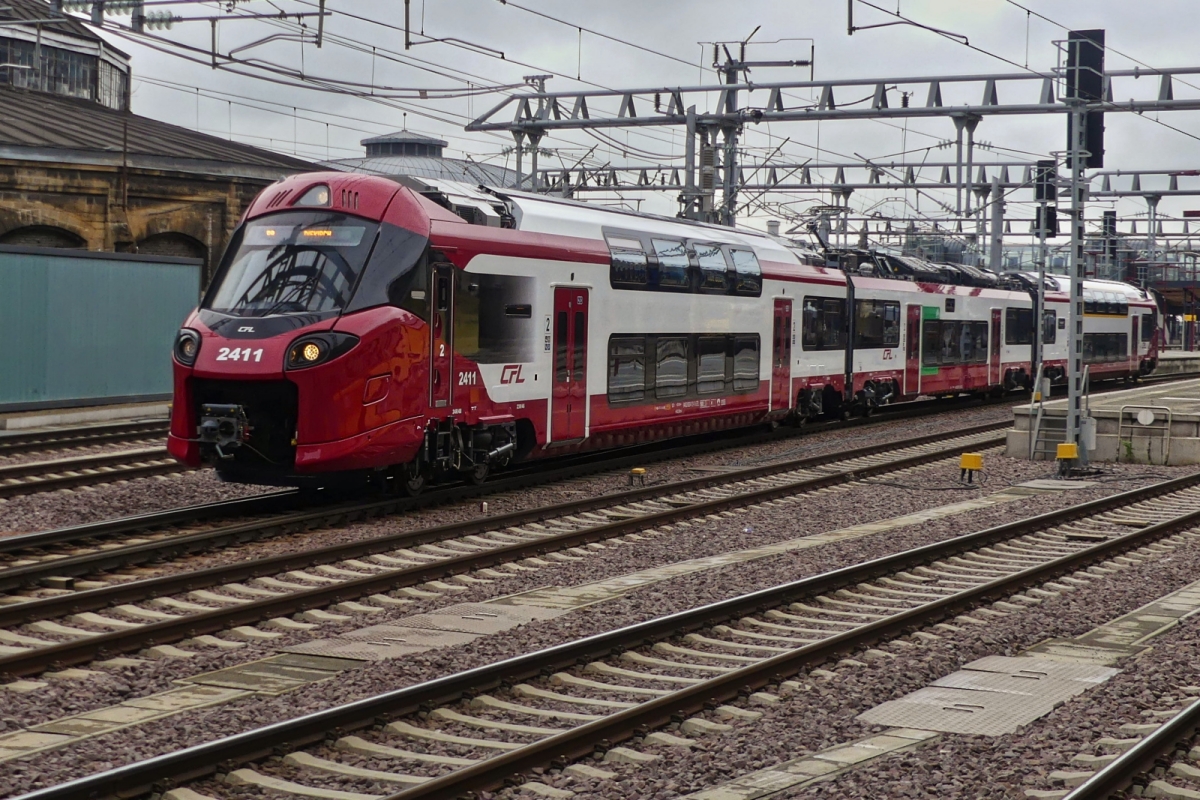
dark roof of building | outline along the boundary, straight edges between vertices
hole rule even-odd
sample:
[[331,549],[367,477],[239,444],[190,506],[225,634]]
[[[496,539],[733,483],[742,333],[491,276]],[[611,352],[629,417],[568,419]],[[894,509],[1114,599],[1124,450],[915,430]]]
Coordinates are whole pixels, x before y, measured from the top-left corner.
[[474,185],[483,184],[490,186],[508,187],[515,186],[516,172],[500,166],[459,159],[427,156],[405,156],[390,155],[325,161],[322,166],[337,170],[389,177],[404,175],[415,177],[457,181]]
[[360,144],[364,146],[368,145],[388,143],[415,143],[435,145],[444,147],[448,145],[447,141],[433,137],[402,130],[362,140]]
[[[0,20],[16,20],[29,22],[32,28],[33,23],[41,21],[44,29],[90,41],[100,41],[104,43],[105,48],[113,50],[128,58],[127,54],[110,44],[79,20],[71,16],[55,10],[53,6],[43,0],[5,0],[0,7]],[[44,20],[55,20],[49,23]]]
[[91,101],[0,86],[0,118],[6,121],[0,128],[0,158],[78,163],[121,164],[124,160],[130,167],[245,176],[275,179],[284,175],[317,168],[311,162],[202,133],[139,115],[109,109]]

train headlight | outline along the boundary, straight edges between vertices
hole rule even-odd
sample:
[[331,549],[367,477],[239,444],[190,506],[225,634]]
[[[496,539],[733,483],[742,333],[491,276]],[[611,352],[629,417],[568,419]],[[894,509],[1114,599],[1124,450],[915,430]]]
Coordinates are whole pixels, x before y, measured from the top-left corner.
[[198,332],[191,329],[183,328],[178,332],[174,348],[174,355],[177,361],[186,366],[194,366],[201,346],[201,338]]
[[352,349],[359,341],[358,337],[349,334],[337,332],[327,332],[319,334],[304,336],[292,343],[287,352],[285,365],[288,370],[302,369],[324,363]]

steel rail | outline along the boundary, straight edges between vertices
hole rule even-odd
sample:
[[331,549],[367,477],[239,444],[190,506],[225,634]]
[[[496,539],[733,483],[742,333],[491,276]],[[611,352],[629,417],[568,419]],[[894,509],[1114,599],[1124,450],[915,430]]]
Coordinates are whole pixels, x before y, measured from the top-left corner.
[[170,427],[165,419],[152,421],[115,423],[17,433],[0,433],[0,457],[34,451],[63,449],[138,440],[166,434]]
[[[389,515],[413,507],[404,499],[385,499],[325,507],[191,533],[160,540],[45,561],[0,570],[0,591],[27,586],[49,577],[72,577],[199,552],[219,546],[243,543],[273,535]],[[925,444],[952,436],[967,436],[1008,427],[1008,423],[994,423],[835,453],[786,461],[687,480],[641,488],[434,528],[438,533],[432,542],[451,536],[479,532],[479,526],[489,529],[540,521],[548,516],[562,516],[646,499],[672,492],[684,492],[867,456]],[[352,558],[391,550],[400,542],[407,544],[416,541],[413,531],[310,552],[321,557]],[[448,490],[452,499],[462,499],[459,490]],[[274,562],[271,558],[252,563],[255,567]],[[519,478],[512,489],[525,483]]]
[[[1013,402],[1010,396],[980,402],[976,397],[960,401],[930,400],[886,406],[870,417],[812,423],[798,429],[758,432],[747,435],[733,430],[721,432],[730,436],[703,434],[623,448],[617,454],[585,453],[581,464],[564,464],[558,460],[530,462],[523,471],[507,471],[481,487],[464,484],[438,488],[420,497],[396,500],[396,511],[427,507],[445,501],[455,501],[533,485],[526,475],[538,475],[543,470],[554,470],[557,477],[569,477],[607,469],[615,469],[647,457],[674,458],[726,448],[740,447],[847,427],[856,427],[974,407],[983,407]],[[301,496],[296,490],[284,490],[259,496],[179,508],[0,539],[0,554],[53,544],[84,540],[224,517],[277,512],[279,503],[285,506]],[[1162,376],[1162,380],[1181,380],[1192,376]]]
[[[661,525],[775,499],[938,460],[980,445],[975,442],[915,455],[874,466],[843,471],[554,535],[327,585],[102,634],[0,657],[0,673],[17,677],[86,662],[97,657],[175,641],[358,598],[602,540]],[[0,607],[0,624],[10,625],[81,610],[90,610],[149,597],[313,565],[312,553],[298,553],[124,584]],[[502,518],[486,518],[364,542],[323,548],[321,563],[344,557],[347,552],[361,554],[395,549],[398,544],[419,544],[520,523],[545,518],[547,508],[511,514],[507,523],[496,524]],[[644,499],[656,493],[679,493],[681,484],[691,490],[713,485],[717,479],[705,478],[550,507],[575,513],[630,501],[629,496]],[[781,471],[775,464],[746,470],[756,477]],[[817,456],[823,463],[837,457]]]
[[[523,488],[540,482],[546,471],[554,472],[554,479],[568,478],[632,464],[643,464],[647,458],[675,458],[727,448],[742,447],[824,431],[939,413],[951,409],[944,403],[926,401],[887,408],[877,417],[815,423],[799,429],[748,432],[732,430],[633,445],[614,451],[593,452],[535,461],[499,475],[482,486],[466,484],[447,484],[415,498],[392,498],[393,513]],[[301,499],[302,493],[293,488],[258,496],[185,507],[4,538],[0,540],[0,554],[68,542],[86,541],[102,536],[128,533],[225,517],[277,512],[277,504],[286,505]],[[976,405],[975,400],[958,406]],[[261,501],[265,508],[256,507]]]
[[494,757],[411,788],[389,795],[387,800],[455,800],[467,792],[498,787],[513,775],[546,765],[555,759],[572,760],[592,753],[600,742],[616,743],[635,736],[638,730],[666,725],[679,715],[696,713],[711,705],[735,698],[742,692],[758,689],[809,666],[816,666],[832,657],[933,623],[963,609],[1005,597],[1020,589],[1040,583],[1146,541],[1200,524],[1200,511],[1195,511],[1029,568],[858,627],[816,643],[806,645],[592,722]]
[[1183,744],[1185,753],[1192,746],[1190,741],[1200,727],[1200,700],[1188,706],[1067,794],[1063,800],[1104,800],[1128,788],[1144,773],[1154,770],[1163,758]]
[[[1198,473],[932,544],[577,640],[269,725],[27,793],[17,800],[93,800],[104,797],[130,797],[220,772],[290,749],[320,742],[335,730],[340,734],[535,677],[651,642],[912,568],[961,553],[1200,484]],[[484,776],[473,767],[468,780],[479,785],[505,779],[527,761],[543,764],[557,757],[590,752],[598,745],[615,743],[635,735],[641,723],[633,724],[633,712],[649,709],[647,718],[671,720],[672,715],[703,708],[709,701],[777,681],[807,665],[815,665],[888,636],[929,625],[975,603],[990,601],[1185,528],[1200,525],[1200,512],[1194,512],[1122,535],[1014,574],[723,675],[714,682],[701,683],[622,713],[618,725],[610,728],[604,719],[567,733],[585,730],[590,742],[566,740],[562,734],[527,747],[505,756],[504,775]],[[432,781],[396,796],[415,799],[418,790],[438,790],[446,785]]]
[[[111,453],[4,466],[0,466],[0,481],[12,480],[12,483],[0,483],[0,498],[43,492],[86,485],[93,485],[139,477],[185,471],[190,468],[171,460],[165,448],[155,447]],[[106,471],[80,472],[80,470],[102,470]]]

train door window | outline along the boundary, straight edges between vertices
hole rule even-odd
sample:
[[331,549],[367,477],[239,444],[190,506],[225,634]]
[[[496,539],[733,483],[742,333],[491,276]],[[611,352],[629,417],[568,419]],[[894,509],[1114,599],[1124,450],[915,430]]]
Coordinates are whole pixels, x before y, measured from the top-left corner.
[[1155,312],[1142,314],[1139,327],[1140,335],[1141,342],[1148,342],[1153,339],[1154,331],[1157,326]]
[[730,285],[729,274],[729,268],[724,255],[719,245],[694,242],[693,246],[700,272],[700,289],[705,292],[726,293]]
[[1015,308],[1009,308],[1005,309],[1005,345],[1028,345],[1032,343],[1033,336],[1032,325],[1033,309]]
[[1054,344],[1056,340],[1058,326],[1057,321],[1057,312],[1053,310],[1046,310],[1043,315],[1043,325],[1042,340],[1043,344]]
[[556,338],[555,361],[555,381],[560,384],[569,382],[570,374],[568,366],[568,313],[565,309],[557,313],[555,332]]
[[735,275],[735,294],[745,296],[757,297],[761,295],[762,287],[762,273],[760,265],[753,251],[749,250],[730,248],[729,252],[734,265]]
[[446,275],[438,275],[437,280],[436,305],[437,311],[445,311],[449,309],[450,297],[450,277]]
[[734,371],[733,388],[734,392],[758,390],[759,386],[759,373],[760,365],[759,340],[757,336],[751,337],[734,337]]
[[646,288],[649,283],[649,260],[641,242],[637,239],[626,237],[607,237],[611,258],[610,281],[613,288]]
[[956,307],[956,299],[952,297],[947,297],[945,300],[945,312],[954,312]]
[[724,392],[726,385],[726,360],[727,341],[725,336],[698,336],[697,341],[697,393],[706,394]]
[[645,388],[646,366],[645,362],[646,342],[644,337],[614,337],[609,342],[608,398],[611,403],[637,402],[645,399]]
[[658,263],[658,279],[657,284],[660,288],[680,290],[686,290],[690,287],[689,272],[689,258],[687,249],[682,241],[672,240],[652,239],[652,243]]
[[836,298],[804,297],[803,302],[801,325],[801,348],[807,351],[840,350],[844,347],[843,337],[845,327],[844,308],[844,300]]
[[656,347],[655,396],[660,399],[684,396],[688,393],[688,340],[684,338],[664,338],[658,338]]
[[896,302],[871,300],[855,300],[854,345],[856,349],[878,349],[898,346],[900,338],[900,304]]
[[574,314],[574,332],[573,341],[574,345],[573,360],[573,381],[584,381],[586,350],[587,331],[586,316],[585,311],[577,310]]

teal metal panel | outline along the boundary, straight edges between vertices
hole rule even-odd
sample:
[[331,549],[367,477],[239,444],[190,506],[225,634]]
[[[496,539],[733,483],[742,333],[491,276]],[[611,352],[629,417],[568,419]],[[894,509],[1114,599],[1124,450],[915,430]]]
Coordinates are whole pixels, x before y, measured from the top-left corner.
[[0,408],[29,407],[164,395],[171,392],[171,347],[175,333],[199,295],[200,263],[88,253],[22,252],[0,250]]

